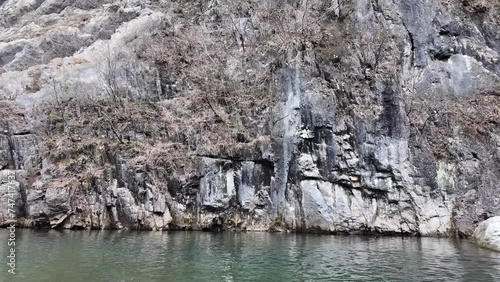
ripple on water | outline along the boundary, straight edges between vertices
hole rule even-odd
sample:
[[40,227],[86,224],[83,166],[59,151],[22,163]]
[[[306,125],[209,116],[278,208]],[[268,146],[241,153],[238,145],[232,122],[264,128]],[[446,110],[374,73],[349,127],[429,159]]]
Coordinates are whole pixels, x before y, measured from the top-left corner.
[[[386,281],[500,281],[500,254],[478,248],[467,241],[456,241],[444,239],[310,235],[306,234],[244,233],[158,232],[114,231],[46,231],[20,230],[17,238],[19,257],[17,278],[22,281],[182,281]],[[4,230],[0,230],[0,240],[5,240],[9,234]],[[0,281],[5,281],[10,277],[0,272]],[[8,248],[4,243],[0,248],[5,254]]]

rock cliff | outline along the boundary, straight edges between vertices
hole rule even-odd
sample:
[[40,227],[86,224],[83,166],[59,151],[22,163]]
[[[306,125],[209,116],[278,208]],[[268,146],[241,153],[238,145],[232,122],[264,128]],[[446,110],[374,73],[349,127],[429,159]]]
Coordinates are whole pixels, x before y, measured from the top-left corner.
[[[0,197],[14,197],[17,223],[27,227],[88,229],[123,228],[156,230],[179,229],[289,230],[306,232],[412,234],[427,236],[470,236],[480,221],[500,214],[500,5],[494,1],[474,0],[422,1],[357,0],[229,1],[204,0],[188,1],[3,0],[0,5]],[[8,201],[0,202],[0,225],[10,225]]]

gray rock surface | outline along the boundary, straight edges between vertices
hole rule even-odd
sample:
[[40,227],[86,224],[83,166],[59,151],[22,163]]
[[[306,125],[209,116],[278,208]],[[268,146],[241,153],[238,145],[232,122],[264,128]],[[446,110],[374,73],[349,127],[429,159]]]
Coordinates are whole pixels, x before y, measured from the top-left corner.
[[490,249],[495,250],[500,252],[500,217],[496,216],[488,219],[480,223],[473,233],[473,238],[477,244],[483,247]]
[[0,195],[3,200],[0,204],[0,221],[2,226],[8,226],[12,223],[16,223],[16,219],[22,214],[23,200],[22,202],[21,185],[20,180],[23,178],[19,171],[11,170],[2,170],[0,173]]
[[[238,1],[102,1],[8,1],[0,1],[0,196],[7,194],[6,175],[14,173],[18,224],[30,227],[89,229],[120,228],[163,230],[171,228],[186,229],[284,230],[338,233],[416,234],[426,236],[470,236],[480,221],[500,214],[500,90],[500,7],[487,1],[298,1],[249,1],[248,7]],[[224,87],[211,102],[209,95],[192,98],[211,89],[211,75],[219,69],[243,88],[259,73],[271,72],[267,81],[274,102],[261,109],[251,104],[261,118],[248,129],[222,108],[236,105],[219,101],[239,94],[223,76]],[[146,109],[141,115],[126,107],[116,112],[102,110],[110,104],[123,104],[137,98]],[[139,158],[151,144],[175,148],[152,166],[147,162],[161,155],[154,150]],[[208,127],[199,135],[189,135],[192,129],[176,130],[180,123]],[[185,107],[192,104],[210,109],[198,120]],[[204,144],[211,130],[220,132],[219,144]],[[0,225],[8,225],[7,207],[0,202]],[[188,162],[176,162],[181,147],[189,150]],[[143,48],[162,43],[147,60]],[[237,145],[224,140],[227,131],[236,132]],[[224,62],[203,72],[202,63],[220,60]],[[172,42],[182,47],[162,58]],[[141,121],[159,107],[162,115]],[[85,119],[85,112],[94,112],[97,123]],[[260,16],[275,8],[280,10],[280,15]],[[218,41],[226,30],[230,34],[228,42]],[[116,124],[108,120],[126,111]],[[193,53],[200,38],[203,52]],[[46,112],[47,105],[65,110]],[[218,118],[206,126],[209,114]],[[254,89],[252,95],[263,95]],[[277,22],[264,22],[267,17]]]

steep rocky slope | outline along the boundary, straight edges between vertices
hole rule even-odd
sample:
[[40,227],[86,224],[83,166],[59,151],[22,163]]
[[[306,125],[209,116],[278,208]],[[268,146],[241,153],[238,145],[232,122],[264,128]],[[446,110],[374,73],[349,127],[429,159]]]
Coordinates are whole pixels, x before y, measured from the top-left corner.
[[[82,228],[295,230],[299,231],[469,236],[481,220],[500,214],[500,60],[500,5],[493,1],[471,0],[453,1],[323,0],[283,1],[68,1],[56,0],[12,1],[0,1],[0,196],[16,198],[17,223],[27,227]],[[4,226],[11,222],[7,201],[0,202],[0,221]]]

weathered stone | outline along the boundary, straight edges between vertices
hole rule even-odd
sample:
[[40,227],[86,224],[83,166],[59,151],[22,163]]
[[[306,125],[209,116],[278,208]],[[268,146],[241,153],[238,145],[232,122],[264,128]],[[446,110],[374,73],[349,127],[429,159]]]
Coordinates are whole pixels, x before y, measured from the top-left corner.
[[[283,36],[258,16],[278,3],[261,3],[228,18],[225,4],[212,1],[173,3],[167,9],[162,1],[61,1],[6,1],[0,1],[0,101],[0,130],[0,176],[21,168],[28,177],[16,179],[18,217],[29,226],[84,229],[123,228],[162,230],[172,227],[200,229],[295,230],[326,232],[366,232],[417,234],[426,236],[471,235],[478,221],[500,213],[499,173],[500,147],[497,89],[500,74],[498,4],[486,1],[361,1],[330,10],[325,3],[314,0],[280,8],[300,38],[294,38],[295,31]],[[212,63],[211,42],[225,45],[216,55],[225,63],[209,66],[238,82],[225,85],[229,93],[220,93],[193,107],[207,107],[222,120],[206,130],[230,131],[238,144],[218,140],[218,144],[208,144],[203,135],[175,131],[176,123],[198,124],[182,106],[201,102],[190,97],[213,89],[209,76],[197,82],[185,77],[185,66],[198,66],[197,54],[188,54],[193,42],[186,40],[184,48],[165,57],[164,50],[148,50],[155,54],[145,61],[142,48],[158,41],[175,42],[203,35],[207,43],[203,52]],[[175,116],[168,128],[137,123],[141,114],[134,116],[120,139],[105,121],[84,133],[77,130],[86,125],[65,120],[72,115],[79,116],[84,104],[70,104],[69,100],[96,100],[119,93],[125,101],[135,97],[163,110],[162,114]],[[270,92],[276,101],[257,110],[262,117],[260,121],[236,121],[223,107],[232,107],[233,99],[246,99],[237,88],[269,69],[269,88],[254,95]],[[182,162],[158,161],[153,168],[147,160],[131,157],[149,143],[186,147],[195,156]],[[47,103],[65,108],[52,124],[59,129],[48,134],[40,128],[40,107]],[[53,140],[59,147],[72,150],[58,157],[44,143]],[[81,149],[83,135],[95,137],[95,142]],[[8,224],[4,205],[0,207],[0,225]],[[491,112],[479,121],[477,116],[487,106]],[[171,65],[174,56],[181,56],[179,65]],[[226,32],[230,39],[217,41]],[[0,195],[8,188],[3,180]],[[154,150],[146,158],[157,157]],[[107,112],[98,111],[101,119]],[[110,149],[115,141],[121,144]]]
[[23,205],[20,183],[16,175],[16,171],[12,170],[0,170],[0,196],[2,200],[0,203],[0,226],[8,226],[12,223],[17,223],[17,218],[21,216],[21,213]]
[[483,247],[494,250],[500,252],[500,216],[496,216],[488,219],[480,223],[473,233],[473,238],[477,244]]

